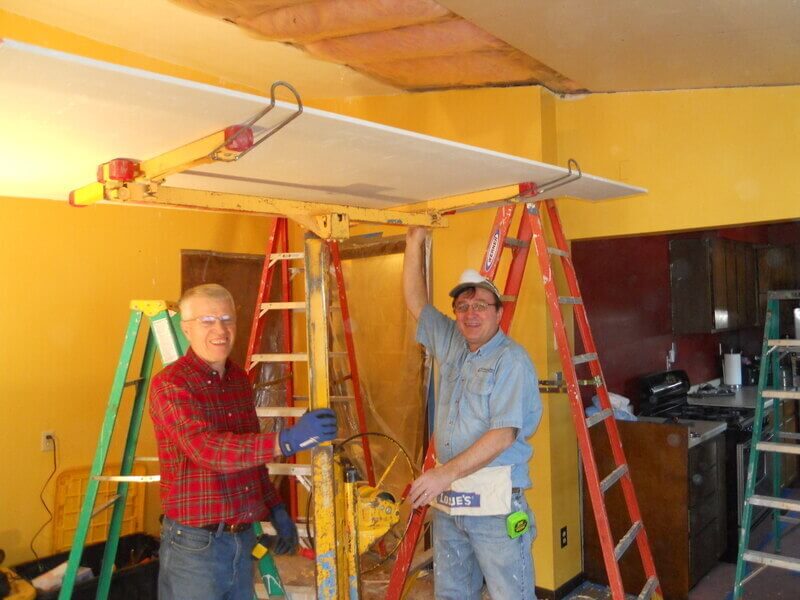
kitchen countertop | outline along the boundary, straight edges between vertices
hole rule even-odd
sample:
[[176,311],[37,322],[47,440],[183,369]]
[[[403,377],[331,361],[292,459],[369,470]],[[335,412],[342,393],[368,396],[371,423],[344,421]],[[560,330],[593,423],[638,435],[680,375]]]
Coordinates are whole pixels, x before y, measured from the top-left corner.
[[[757,393],[757,386],[744,386],[737,389],[734,396],[715,396],[698,398],[696,397],[687,397],[688,405],[705,406],[710,406],[749,409],[755,409]],[[771,406],[773,400],[769,399],[765,401],[765,408]]]
[[641,422],[658,423],[665,423],[682,425],[686,425],[689,429],[688,448],[692,448],[709,439],[724,432],[727,428],[726,422],[682,419],[676,419],[664,417],[646,417],[640,416],[636,419]]

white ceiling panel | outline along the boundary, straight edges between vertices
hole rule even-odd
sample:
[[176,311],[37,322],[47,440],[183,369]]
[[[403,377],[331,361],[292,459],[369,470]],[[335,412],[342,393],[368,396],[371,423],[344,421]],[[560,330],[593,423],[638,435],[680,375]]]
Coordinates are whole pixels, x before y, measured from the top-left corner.
[[[7,40],[0,45],[0,80],[4,81],[0,101],[0,126],[5,142],[0,148],[0,195],[58,199],[66,199],[71,190],[92,182],[97,165],[117,157],[148,159],[231,125],[245,121],[265,106],[265,98],[74,56]],[[531,181],[541,185],[566,174],[566,169],[496,152],[308,108],[300,117],[236,163],[218,163],[169,178],[166,185],[270,197],[369,207],[392,207]],[[582,178],[558,189],[556,195],[598,200],[640,193],[643,189],[584,174]],[[265,127],[294,112],[293,105],[281,102],[266,117]]]

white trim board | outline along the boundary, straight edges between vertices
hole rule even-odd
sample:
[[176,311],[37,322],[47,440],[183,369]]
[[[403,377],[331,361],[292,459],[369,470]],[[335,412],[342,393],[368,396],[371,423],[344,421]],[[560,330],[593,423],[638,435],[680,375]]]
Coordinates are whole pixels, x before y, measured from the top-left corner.
[[[0,149],[0,196],[66,199],[71,190],[92,182],[97,165],[117,157],[148,159],[234,124],[245,121],[269,103],[262,97],[84,58],[9,40],[0,40],[0,130],[4,139]],[[306,107],[302,115],[237,163],[216,163],[191,172],[169,177],[169,186],[373,208],[386,208],[533,181],[540,185],[566,174],[564,168]],[[585,174],[582,178],[541,197],[563,196],[600,200],[642,193],[644,189]],[[267,127],[294,111],[294,105],[280,101],[264,121]]]

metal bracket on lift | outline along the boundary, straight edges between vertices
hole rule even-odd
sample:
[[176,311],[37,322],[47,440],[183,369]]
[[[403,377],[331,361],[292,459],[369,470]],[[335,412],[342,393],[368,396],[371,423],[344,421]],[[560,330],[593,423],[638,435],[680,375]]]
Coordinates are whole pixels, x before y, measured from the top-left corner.
[[481,201],[466,201],[462,199],[457,199],[451,204],[437,204],[437,210],[439,214],[446,215],[488,208],[496,208],[506,204],[535,202],[535,197],[563,186],[581,178],[582,172],[576,160],[570,158],[567,164],[568,172],[541,185],[531,182],[521,183],[520,187],[522,191],[513,195],[501,198]]
[[[543,184],[540,186],[536,186],[533,195],[538,195],[556,189],[581,178],[582,176],[582,172],[579,165],[576,160],[570,158],[567,163],[568,173]],[[523,197],[527,198],[531,196],[526,195]]]
[[[148,160],[139,160],[120,158],[99,165],[96,182],[70,192],[70,205],[81,207],[101,201],[156,205],[239,213],[248,213],[289,217],[325,240],[349,238],[350,225],[355,222],[436,227],[445,226],[445,221],[440,212],[434,211],[419,213],[277,199],[250,195],[232,194],[163,186],[165,179],[175,173],[187,172],[194,167],[219,161],[226,162],[236,161],[282,129],[303,112],[302,100],[294,87],[282,80],[271,84],[271,103],[245,122],[232,126]],[[297,102],[297,110],[277,124],[256,137],[252,127],[276,106],[275,91],[282,86],[291,91]]]
[[297,110],[285,119],[264,132],[259,138],[251,140],[248,148],[237,155],[234,160],[238,160],[276,133],[297,117],[303,112],[303,105],[299,93],[292,85],[284,81],[275,81],[270,87],[270,104],[247,121],[237,126],[226,129],[226,134],[232,134],[213,150],[209,157],[216,160],[217,153],[224,147],[244,141],[252,135],[252,126],[261,119],[275,107],[276,101],[275,92],[278,87],[285,87],[293,94],[297,105]]

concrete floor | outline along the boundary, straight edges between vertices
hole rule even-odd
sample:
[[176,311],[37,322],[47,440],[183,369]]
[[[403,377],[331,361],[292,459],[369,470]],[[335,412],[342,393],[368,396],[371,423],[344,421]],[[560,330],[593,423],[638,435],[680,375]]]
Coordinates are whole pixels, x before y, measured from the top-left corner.
[[[800,573],[776,568],[768,568],[757,575],[744,586],[743,600],[797,600],[800,596]],[[689,600],[732,600],[733,596],[732,592],[735,578],[735,564],[720,563],[690,591]],[[767,518],[756,527],[751,534],[749,548],[769,553],[775,553],[771,518]],[[800,528],[796,527],[781,535],[781,555],[788,557],[800,558]],[[789,489],[785,496],[800,500],[800,489]],[[796,517],[800,516],[792,512],[789,516]],[[750,573],[754,570],[751,566]]]

